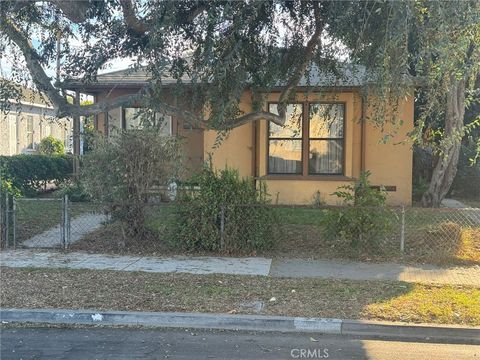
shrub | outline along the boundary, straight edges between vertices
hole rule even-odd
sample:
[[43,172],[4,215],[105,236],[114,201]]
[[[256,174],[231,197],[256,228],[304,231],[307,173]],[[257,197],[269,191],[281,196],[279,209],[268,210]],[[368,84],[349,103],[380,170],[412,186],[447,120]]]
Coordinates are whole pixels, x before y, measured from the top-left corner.
[[173,137],[161,136],[155,129],[147,128],[117,132],[106,138],[100,135],[97,136],[89,153],[84,156],[81,177],[86,191],[93,201],[102,205],[111,213],[113,218],[120,220],[124,227],[125,233],[132,237],[139,238],[145,234],[145,211],[147,204],[148,191],[156,186],[164,185],[170,180],[176,178],[179,168],[180,161],[178,140]]
[[68,195],[69,201],[76,202],[80,202],[89,201],[90,197],[86,190],[81,182],[77,180],[72,182],[64,183],[59,186],[59,196]]
[[324,235],[327,240],[341,242],[345,243],[354,249],[366,245],[377,249],[380,242],[391,230],[392,220],[395,216],[393,212],[388,211],[385,206],[386,198],[386,192],[382,189],[373,188],[370,184],[369,179],[370,173],[366,172],[361,175],[359,180],[353,184],[339,187],[339,191],[332,193],[343,201],[343,206],[338,208],[326,210],[326,214],[322,219],[322,224],[324,227]]
[[13,156],[0,156],[0,171],[4,180],[10,182],[12,187],[19,190],[24,194],[35,192],[43,187],[47,182],[53,182],[58,185],[69,179],[73,171],[73,164],[71,156],[61,155],[17,155]]
[[39,150],[40,154],[53,155],[63,155],[65,152],[64,146],[63,142],[55,138],[51,135],[49,135],[49,136],[42,139],[39,145]]
[[[217,171],[206,165],[193,181],[198,185],[199,190],[195,192],[181,192],[176,209],[172,239],[175,246],[190,250],[201,250],[214,251],[223,250],[228,252],[243,251],[251,252],[271,247],[274,243],[275,233],[275,221],[274,212],[267,205],[269,201],[266,187],[262,182],[257,190],[251,178],[241,178],[236,170],[228,169]],[[223,249],[222,245],[221,223],[222,211],[224,216]]]

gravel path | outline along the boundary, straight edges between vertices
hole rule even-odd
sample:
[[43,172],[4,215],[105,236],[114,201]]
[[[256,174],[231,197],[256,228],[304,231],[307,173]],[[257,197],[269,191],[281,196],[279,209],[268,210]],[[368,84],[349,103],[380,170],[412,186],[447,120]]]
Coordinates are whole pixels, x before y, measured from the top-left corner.
[[[71,226],[70,243],[73,243],[79,240],[87,234],[101,227],[103,222],[104,222],[108,219],[104,214],[88,213],[73,218],[70,220]],[[59,224],[54,227],[23,242],[22,245],[28,248],[53,248],[62,246],[61,239],[61,226]]]

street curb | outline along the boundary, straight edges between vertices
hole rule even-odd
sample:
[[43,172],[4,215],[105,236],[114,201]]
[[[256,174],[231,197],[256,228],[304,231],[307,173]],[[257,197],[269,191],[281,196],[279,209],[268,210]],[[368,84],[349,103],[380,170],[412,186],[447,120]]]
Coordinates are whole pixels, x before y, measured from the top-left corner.
[[113,311],[79,310],[49,309],[0,309],[0,321],[5,322],[29,323],[68,324],[97,325],[122,325],[156,327],[206,328],[236,330],[295,332],[313,332],[337,335],[341,334],[341,327],[342,321],[338,319],[331,319],[291,317],[223,314],[191,313],[159,312],[135,312]]
[[470,327],[457,325],[420,324],[413,324],[389,322],[354,320],[343,320],[341,331],[342,335],[351,336],[366,336],[392,338],[412,339],[416,339],[420,338],[435,341],[453,341],[457,342],[461,341],[468,342],[480,343],[480,327]]
[[480,327],[429,325],[415,325],[402,323],[322,318],[289,317],[277,316],[194,313],[144,312],[110,311],[53,309],[0,309],[0,319],[2,323],[43,323],[41,324],[128,326],[191,328],[279,332],[295,332],[353,336],[360,336],[402,339],[425,339],[431,341],[447,341],[480,343]]

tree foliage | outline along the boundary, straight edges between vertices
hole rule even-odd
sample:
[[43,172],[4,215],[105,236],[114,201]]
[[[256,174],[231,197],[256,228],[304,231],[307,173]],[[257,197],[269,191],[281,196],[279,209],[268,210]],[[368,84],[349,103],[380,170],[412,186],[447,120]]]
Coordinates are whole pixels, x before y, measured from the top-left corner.
[[[31,78],[37,89],[45,93],[55,106],[59,116],[95,114],[121,105],[127,106],[139,101],[156,111],[178,116],[202,126],[224,131],[252,120],[262,118],[284,124],[284,105],[293,95],[301,77],[305,76],[312,87],[319,85],[309,76],[313,64],[323,71],[332,73],[331,86],[335,88],[346,62],[366,66],[364,93],[374,111],[370,120],[382,128],[387,121],[398,125],[403,121],[395,112],[399,102],[419,87],[418,118],[412,137],[417,143],[431,146],[440,159],[430,191],[440,194],[428,200],[435,204],[448,187],[455,173],[460,139],[478,125],[478,120],[465,127],[459,120],[478,95],[478,84],[480,44],[480,4],[477,0],[444,2],[423,0],[383,1],[374,0],[354,1],[195,1],[125,0],[65,2],[51,0],[47,1],[1,1],[0,6],[0,38],[3,52],[7,50],[14,59],[12,78],[17,82]],[[95,82],[98,73],[110,60],[130,57],[132,72],[140,67],[152,75],[149,83],[136,94],[123,96],[82,107],[66,102],[65,90],[74,79],[87,83]],[[189,105],[180,107],[164,99],[165,89],[173,90],[161,81],[167,75],[175,80],[174,93],[179,96],[188,93]],[[264,95],[273,89],[281,89],[279,115],[268,113],[262,109]],[[57,61],[56,41],[59,35],[62,39],[60,80],[55,81],[44,72]],[[250,89],[254,106],[251,113],[243,113],[238,106],[245,89]],[[208,104],[208,116],[200,115],[196,109]],[[4,87],[2,97],[11,91]]]

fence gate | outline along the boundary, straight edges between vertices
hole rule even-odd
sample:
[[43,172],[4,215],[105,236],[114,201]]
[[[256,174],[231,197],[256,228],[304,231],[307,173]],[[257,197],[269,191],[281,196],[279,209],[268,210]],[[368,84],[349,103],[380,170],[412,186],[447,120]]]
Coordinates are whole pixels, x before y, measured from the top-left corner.
[[65,248],[69,245],[70,231],[70,222],[68,208],[69,204],[68,197],[58,198],[17,198],[10,196],[5,196],[3,207],[2,238],[4,246],[8,248]]

